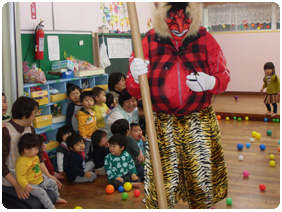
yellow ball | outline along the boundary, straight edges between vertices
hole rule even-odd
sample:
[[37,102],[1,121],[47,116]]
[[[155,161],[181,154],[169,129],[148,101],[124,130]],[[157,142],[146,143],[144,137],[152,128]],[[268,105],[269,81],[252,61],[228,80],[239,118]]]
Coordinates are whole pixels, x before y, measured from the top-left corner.
[[271,160],[269,163],[270,166],[273,167],[275,166],[275,161]]
[[249,117],[245,117],[245,120],[248,121],[249,119]]
[[253,137],[256,137],[257,132],[255,131],[253,131],[252,134]]
[[271,160],[272,160],[276,157],[272,154],[271,153],[269,157],[270,159]]
[[261,134],[259,133],[257,133],[255,137],[258,139],[262,138],[261,137]]
[[226,117],[226,120],[229,120],[229,117]]
[[77,206],[73,209],[84,209],[82,207],[78,206]]
[[130,182],[126,182],[124,185],[125,192],[126,191],[130,191],[132,188],[132,184]]

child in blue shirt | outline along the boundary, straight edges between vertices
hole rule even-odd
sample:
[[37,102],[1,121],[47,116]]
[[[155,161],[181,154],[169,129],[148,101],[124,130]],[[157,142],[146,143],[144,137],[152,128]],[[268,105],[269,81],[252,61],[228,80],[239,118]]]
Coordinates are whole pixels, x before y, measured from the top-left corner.
[[125,147],[127,142],[125,136],[120,134],[114,134],[109,140],[109,148],[110,154],[109,154],[105,157],[105,161],[104,161],[106,173],[107,173],[108,181],[111,184],[116,188],[114,189],[118,189],[119,186],[124,186],[122,185],[126,182],[131,182],[132,186],[133,187],[140,188],[141,185],[140,180],[137,175],[137,173],[133,159],[131,157],[127,151],[125,151]]
[[131,123],[130,126],[131,129],[130,136],[135,139],[139,147],[142,151],[142,152],[145,157],[145,140],[146,142],[144,135],[143,137],[143,133],[140,125],[136,123]]

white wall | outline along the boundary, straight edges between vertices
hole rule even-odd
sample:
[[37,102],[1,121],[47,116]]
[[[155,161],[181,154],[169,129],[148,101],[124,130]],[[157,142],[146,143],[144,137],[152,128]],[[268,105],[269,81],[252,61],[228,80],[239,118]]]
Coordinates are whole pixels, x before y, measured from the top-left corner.
[[[98,31],[98,27],[104,24],[108,25],[110,29],[118,29],[121,31],[125,31],[130,30],[130,26],[127,27],[125,23],[124,26],[120,25],[120,19],[124,17],[128,17],[127,9],[121,10],[123,9],[118,10],[117,13],[113,10],[108,14],[118,16],[119,22],[112,27],[108,22],[103,23],[103,11],[104,10],[100,9],[101,5],[100,2],[48,2],[43,3],[41,2],[36,2],[37,15],[37,19],[31,19],[31,11],[30,6],[31,2],[20,2],[21,30],[34,30],[40,19],[44,20],[44,30],[52,30],[83,31],[91,31],[96,32]],[[136,2],[136,7],[138,16],[140,31],[142,34],[148,31],[147,24],[151,17],[152,10],[154,6],[153,2]],[[110,2],[105,2],[105,6],[110,9]]]

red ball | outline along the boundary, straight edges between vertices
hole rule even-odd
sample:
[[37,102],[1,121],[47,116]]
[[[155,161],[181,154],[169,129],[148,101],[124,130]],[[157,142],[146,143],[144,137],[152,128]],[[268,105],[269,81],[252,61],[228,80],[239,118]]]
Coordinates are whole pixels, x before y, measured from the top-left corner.
[[135,197],[139,197],[140,195],[140,191],[138,189],[134,191],[134,195]]
[[112,194],[114,191],[115,190],[113,185],[109,184],[110,185],[107,185],[106,189],[105,189],[108,194]]
[[266,189],[266,185],[264,184],[260,184],[259,187],[261,191],[264,191]]
[[217,115],[217,120],[221,120],[221,115]]

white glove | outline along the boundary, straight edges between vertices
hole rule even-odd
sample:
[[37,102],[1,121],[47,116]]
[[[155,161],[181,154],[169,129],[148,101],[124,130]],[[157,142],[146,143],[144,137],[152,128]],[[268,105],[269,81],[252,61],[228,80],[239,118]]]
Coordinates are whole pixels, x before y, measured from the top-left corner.
[[187,75],[186,79],[187,77],[186,83],[188,87],[192,90],[196,92],[200,92],[204,91],[211,90],[214,88],[216,80],[214,76],[211,76],[207,74],[202,72],[197,72],[199,73],[195,75],[193,72],[191,75]]
[[133,61],[132,61],[130,66],[130,70],[135,82],[139,84],[139,80],[138,77],[143,74],[147,74],[148,70],[148,67],[149,61],[145,60],[145,61],[139,58],[134,58]]

